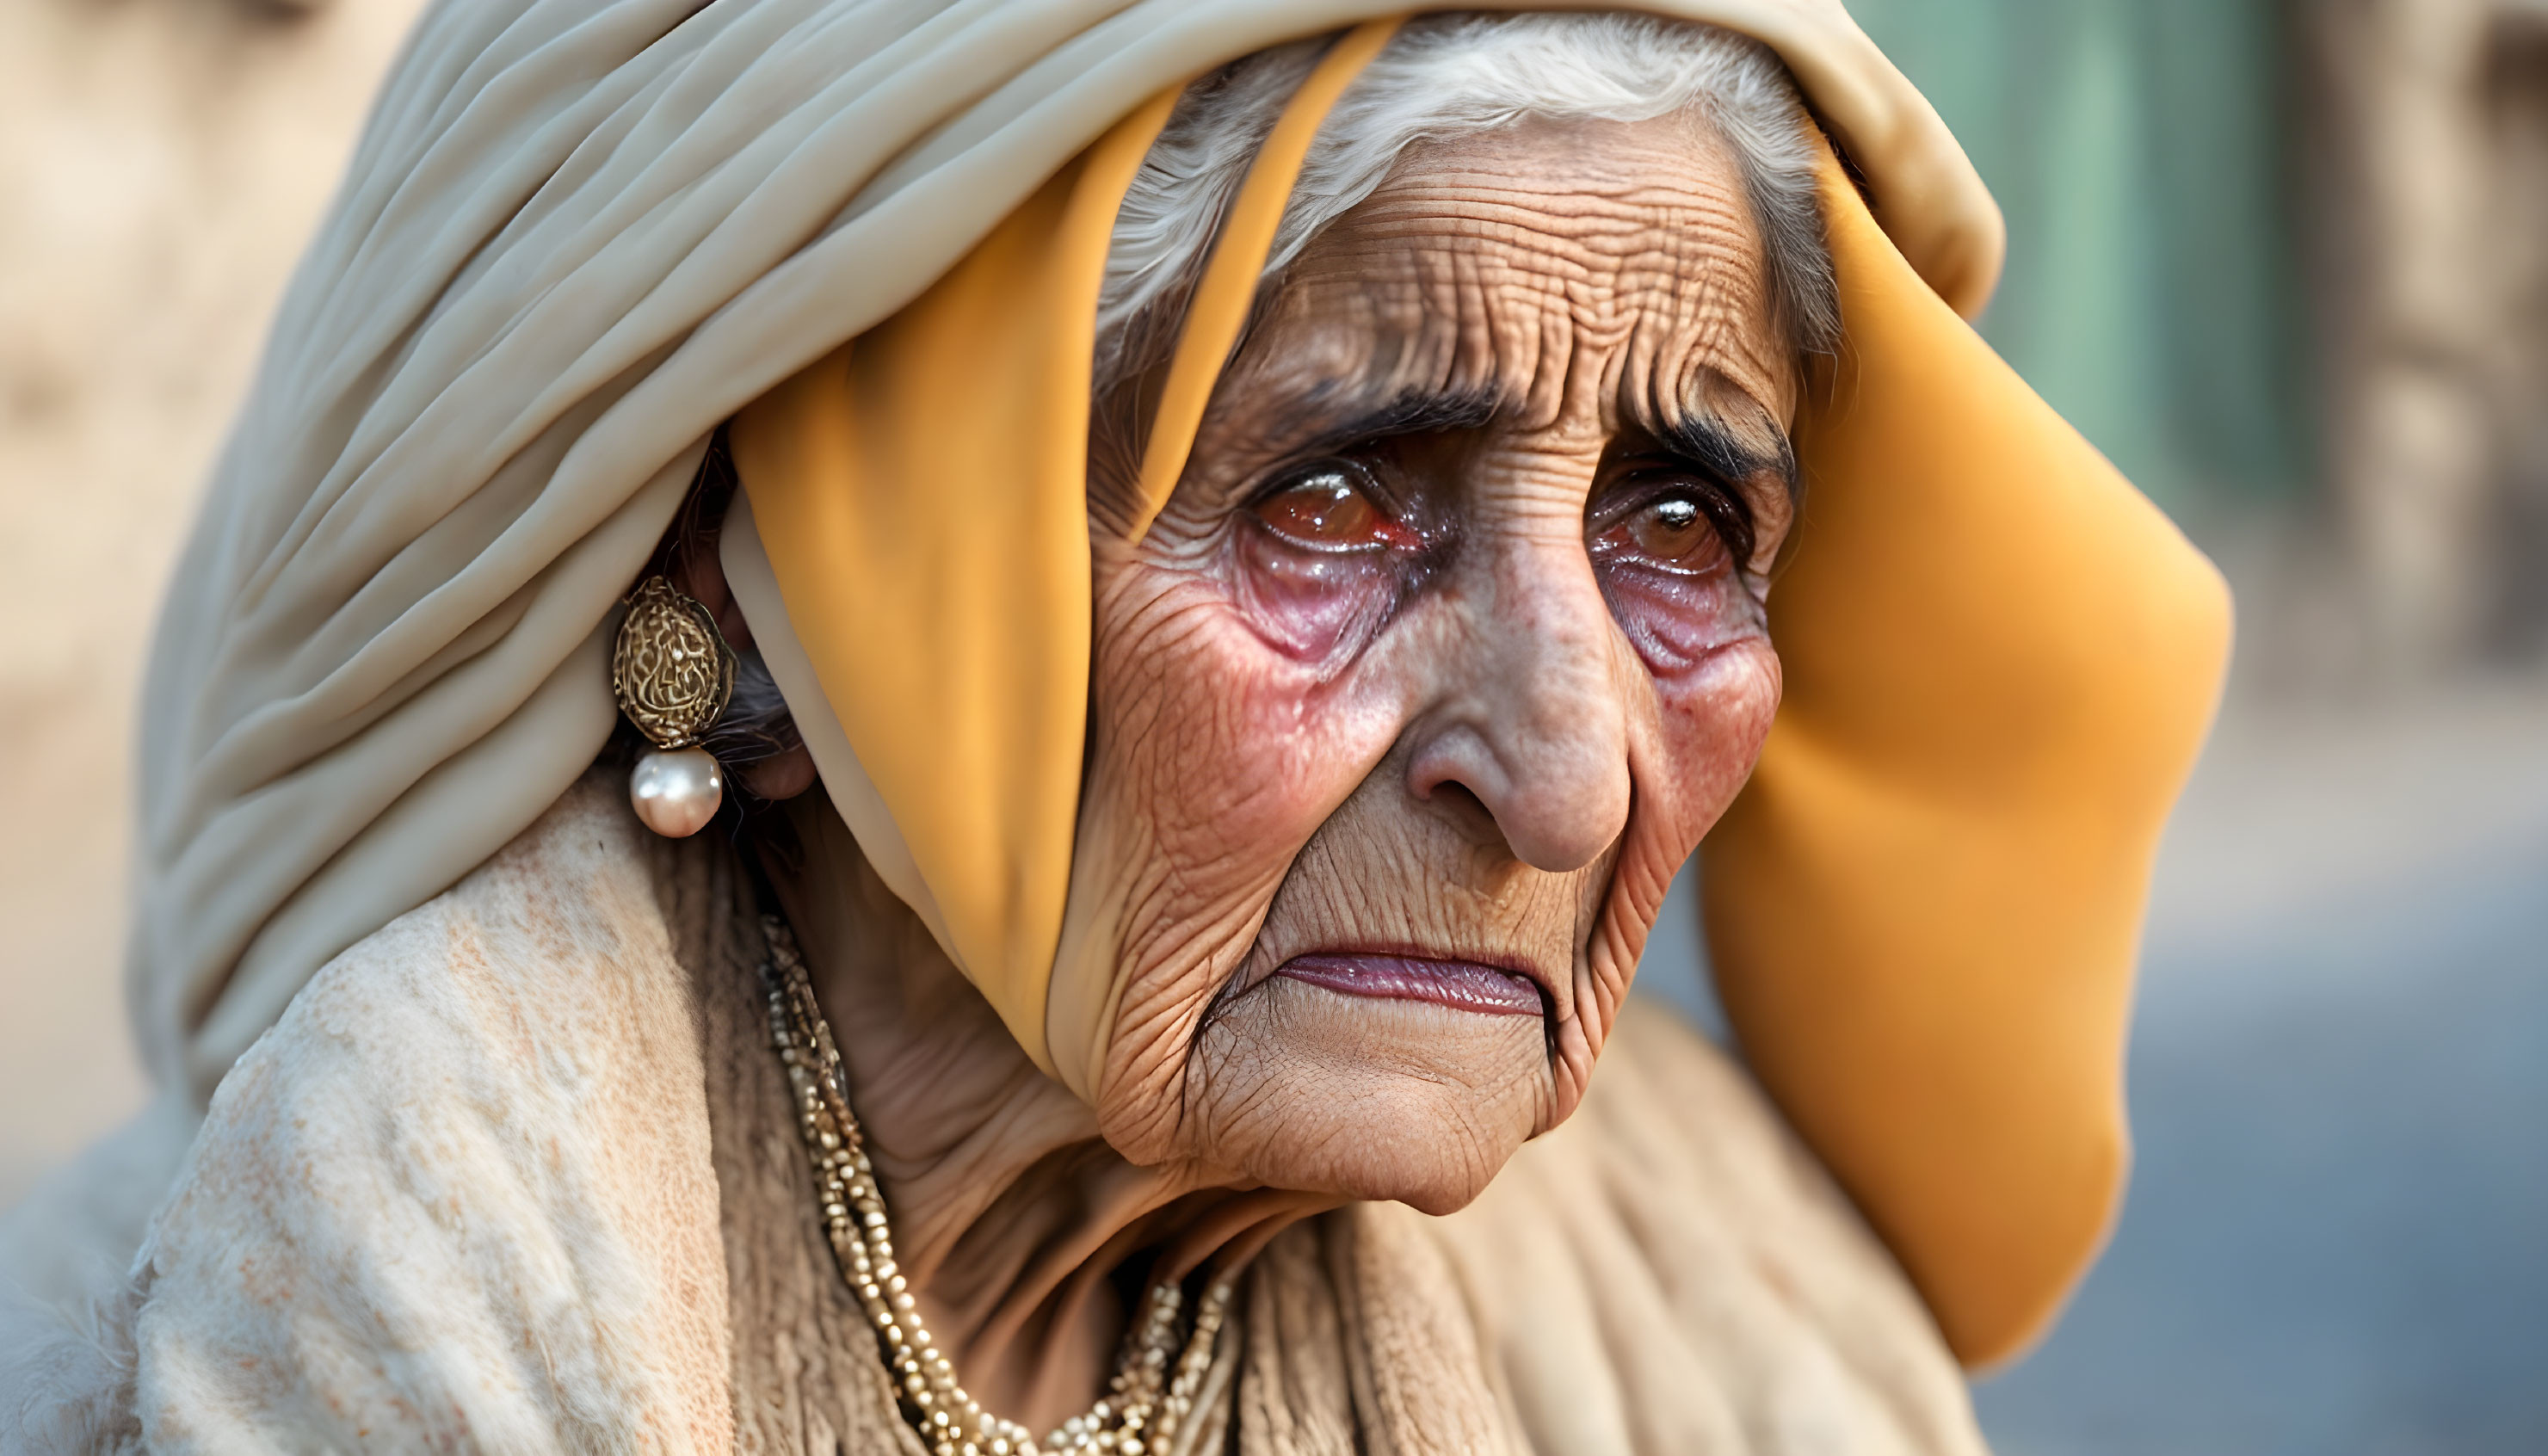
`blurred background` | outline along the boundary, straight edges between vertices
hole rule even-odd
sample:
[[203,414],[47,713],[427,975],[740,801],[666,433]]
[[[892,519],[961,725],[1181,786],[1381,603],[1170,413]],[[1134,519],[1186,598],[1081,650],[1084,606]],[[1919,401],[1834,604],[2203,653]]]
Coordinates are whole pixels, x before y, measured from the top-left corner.
[[[2224,565],[2241,600],[2240,654],[2223,723],[2162,853],[2131,1074],[2139,1165],[2111,1248],[2048,1342],[1976,1388],[1985,1427],[2005,1455],[2159,1453],[2548,1453],[2548,0],[1853,0],[1851,9],[1941,108],[2008,210],[2012,263],[1983,329],[2002,352]],[[325,200],[415,0],[0,0],[0,729],[23,828],[0,852],[0,1209],[144,1098],[119,1005],[132,703],[154,602],[286,274]],[[1642,986],[1708,1015],[1686,896],[1649,956]]]

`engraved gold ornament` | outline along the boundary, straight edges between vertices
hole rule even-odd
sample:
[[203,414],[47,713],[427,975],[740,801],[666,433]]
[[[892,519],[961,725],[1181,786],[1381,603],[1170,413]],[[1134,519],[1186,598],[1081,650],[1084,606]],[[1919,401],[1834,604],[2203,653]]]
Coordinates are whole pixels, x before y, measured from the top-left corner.
[[724,712],[734,687],[735,661],[706,606],[676,590],[665,577],[651,576],[632,594],[615,642],[611,682],[618,705],[634,726],[659,750],[681,750],[695,745]]

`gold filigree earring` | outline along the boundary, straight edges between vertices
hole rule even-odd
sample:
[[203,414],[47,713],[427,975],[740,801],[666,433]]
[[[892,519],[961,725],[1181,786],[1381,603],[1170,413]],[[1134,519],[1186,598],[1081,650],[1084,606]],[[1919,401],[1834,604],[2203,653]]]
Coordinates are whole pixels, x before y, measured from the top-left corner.
[[628,599],[628,609],[616,637],[611,683],[619,709],[654,747],[639,759],[630,778],[630,801],[641,820],[657,834],[676,839],[695,834],[713,818],[723,799],[722,772],[715,758],[697,745],[727,708],[737,665],[709,610],[659,575],[644,580]]

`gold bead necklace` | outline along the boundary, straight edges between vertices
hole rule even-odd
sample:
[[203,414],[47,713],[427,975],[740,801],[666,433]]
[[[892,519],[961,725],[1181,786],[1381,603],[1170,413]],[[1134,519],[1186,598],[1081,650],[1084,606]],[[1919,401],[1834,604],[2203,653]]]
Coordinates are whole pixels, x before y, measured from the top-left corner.
[[775,915],[764,915],[763,926],[772,958],[762,971],[770,1003],[772,1037],[789,1080],[828,1237],[841,1273],[875,1326],[902,1412],[937,1456],[1055,1456],[1064,1452],[1102,1452],[1122,1456],[1167,1456],[1194,1408],[1231,1300],[1230,1276],[1216,1277],[1200,1300],[1190,1334],[1179,1349],[1177,1326],[1184,1297],[1178,1283],[1162,1280],[1149,1288],[1103,1400],[1040,1439],[1022,1424],[989,1413],[958,1384],[950,1358],[938,1348],[898,1263],[881,1196],[866,1158],[861,1130],[849,1107],[840,1056],[787,925]]

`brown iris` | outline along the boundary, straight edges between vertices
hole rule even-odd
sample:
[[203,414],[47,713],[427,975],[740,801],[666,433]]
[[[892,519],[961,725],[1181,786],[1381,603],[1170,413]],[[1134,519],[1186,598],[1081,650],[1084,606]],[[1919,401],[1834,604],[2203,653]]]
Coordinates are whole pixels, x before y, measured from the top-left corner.
[[1284,541],[1308,549],[1331,552],[1359,552],[1412,544],[1412,533],[1374,502],[1365,490],[1358,471],[1339,465],[1314,468],[1256,503],[1253,510],[1260,521]]
[[1681,496],[1668,496],[1646,502],[1610,527],[1595,543],[1597,555],[1611,560],[1625,558],[1676,573],[1701,575],[1715,570],[1726,561],[1726,546],[1712,518],[1697,502]]

